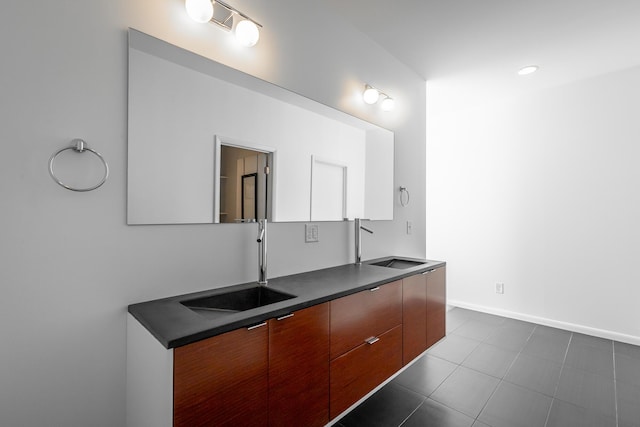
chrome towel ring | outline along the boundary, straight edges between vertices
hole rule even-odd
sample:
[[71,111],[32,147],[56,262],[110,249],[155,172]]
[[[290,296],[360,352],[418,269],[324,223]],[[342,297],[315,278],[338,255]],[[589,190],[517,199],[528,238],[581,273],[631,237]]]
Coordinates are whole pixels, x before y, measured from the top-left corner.
[[[74,139],[71,146],[61,149],[52,155],[49,161],[49,172],[52,178],[56,183],[65,188],[72,191],[83,192],[94,190],[104,184],[108,177],[109,173],[109,168],[107,163],[101,154],[94,150],[86,146],[85,140],[79,139]],[[62,152],[71,149],[79,153],[82,153],[88,151],[96,155],[101,161],[104,167],[104,175],[100,182],[93,186],[85,188],[75,188],[65,184],[56,177],[54,170],[54,162],[57,156]]]
[[[407,188],[403,186],[402,185],[399,189],[400,193],[400,204],[404,207],[408,205],[410,200],[410,194]],[[406,202],[405,199],[405,193],[406,195]]]

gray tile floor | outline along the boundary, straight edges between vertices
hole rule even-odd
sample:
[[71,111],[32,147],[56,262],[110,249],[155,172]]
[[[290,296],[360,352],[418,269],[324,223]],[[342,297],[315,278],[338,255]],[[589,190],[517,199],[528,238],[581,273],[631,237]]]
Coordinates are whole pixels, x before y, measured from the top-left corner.
[[462,309],[456,308],[447,313],[447,337],[434,346],[408,369],[339,421],[337,427],[411,427],[415,426],[446,427],[640,427],[640,347],[539,325]]

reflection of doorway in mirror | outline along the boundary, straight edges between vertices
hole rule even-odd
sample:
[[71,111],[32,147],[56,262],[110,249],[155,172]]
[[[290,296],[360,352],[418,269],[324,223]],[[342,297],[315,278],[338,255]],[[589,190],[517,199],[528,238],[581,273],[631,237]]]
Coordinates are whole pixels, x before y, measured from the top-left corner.
[[215,223],[225,223],[254,222],[263,218],[270,219],[272,185],[270,177],[273,153],[262,149],[253,149],[251,145],[246,143],[231,142],[216,137],[216,163],[214,205]]
[[310,221],[340,221],[347,217],[346,212],[347,166],[343,164],[328,160],[318,158],[317,156],[312,156],[312,161],[311,206],[311,210]]

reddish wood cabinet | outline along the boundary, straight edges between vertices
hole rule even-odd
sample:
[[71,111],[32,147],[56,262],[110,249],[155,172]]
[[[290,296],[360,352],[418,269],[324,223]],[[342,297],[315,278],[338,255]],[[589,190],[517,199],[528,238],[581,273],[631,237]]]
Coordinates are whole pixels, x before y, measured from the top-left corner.
[[403,282],[403,365],[407,364],[427,349],[427,280],[425,274],[418,274],[404,279]]
[[174,427],[219,426],[236,426],[243,425],[260,426],[267,425],[268,367],[268,329],[266,325],[252,329],[244,328],[174,349]]
[[244,328],[174,349],[174,426],[281,426],[302,425],[311,427],[325,425],[329,420],[329,303],[324,303],[275,319],[271,319],[262,326],[250,329]]
[[445,335],[445,267],[437,269],[304,309],[266,322],[258,327],[240,329],[174,349],[174,427],[221,426],[290,426],[321,427],[340,414]]
[[445,267],[441,267],[403,279],[403,364],[406,365],[435,343],[445,336],[446,302],[446,274]]
[[399,325],[377,337],[377,341],[370,344],[364,343],[333,360],[331,366],[330,414],[332,419],[340,414],[377,386],[396,372],[402,367],[402,325]]
[[269,427],[302,425],[306,427],[323,426],[329,422],[329,303],[324,303],[269,321]]
[[402,367],[402,281],[397,281],[331,301],[331,319],[330,416],[334,418],[345,410]]
[[446,269],[444,266],[430,271],[425,275],[427,282],[427,348],[431,346],[445,336],[446,332]]

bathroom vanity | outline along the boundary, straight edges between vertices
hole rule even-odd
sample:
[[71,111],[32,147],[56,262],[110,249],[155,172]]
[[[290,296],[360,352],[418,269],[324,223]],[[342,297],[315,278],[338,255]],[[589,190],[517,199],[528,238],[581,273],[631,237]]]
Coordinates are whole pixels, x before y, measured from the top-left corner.
[[384,258],[357,265],[351,264],[283,277],[270,279],[267,293],[251,283],[141,303],[129,306],[127,342],[127,422],[130,427],[147,426],[249,425],[254,426],[325,426],[390,378],[445,335],[445,262],[403,258]]
[[127,336],[127,425],[131,427],[210,426],[322,426],[330,423],[444,336],[445,296],[445,263],[397,257],[360,262],[360,230],[371,232],[359,219],[391,220],[394,212],[394,132],[388,130],[130,28],[129,32],[127,224],[259,223],[260,283],[266,284],[266,222],[346,221],[353,218],[356,225],[356,263],[268,280],[268,286],[248,283],[129,305]]

